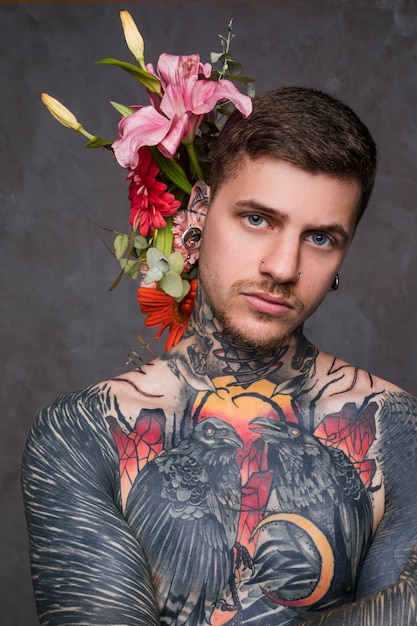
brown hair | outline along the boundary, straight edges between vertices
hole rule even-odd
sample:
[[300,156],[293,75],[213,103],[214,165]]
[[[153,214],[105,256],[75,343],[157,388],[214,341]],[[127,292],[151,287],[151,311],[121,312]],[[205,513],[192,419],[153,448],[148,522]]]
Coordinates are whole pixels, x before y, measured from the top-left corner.
[[210,177],[210,184],[212,197],[229,178],[235,176],[243,157],[247,154],[251,159],[268,158],[283,160],[312,173],[324,173],[344,179],[358,180],[362,190],[358,213],[359,220],[367,205],[373,188],[376,172],[377,153],[375,144],[368,129],[350,108],[336,99],[318,90],[300,87],[287,87],[265,92],[253,98],[253,112],[245,119],[237,110],[232,113],[220,134],[214,151]]

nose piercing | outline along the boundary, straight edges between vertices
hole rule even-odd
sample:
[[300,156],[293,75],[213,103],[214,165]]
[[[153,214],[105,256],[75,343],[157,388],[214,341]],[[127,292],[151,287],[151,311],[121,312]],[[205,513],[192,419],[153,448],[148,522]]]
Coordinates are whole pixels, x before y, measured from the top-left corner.
[[[299,277],[302,273],[302,270],[298,269],[297,272],[297,273]],[[260,264],[264,264],[265,263],[265,259],[263,258],[262,257],[260,261],[262,263]]]

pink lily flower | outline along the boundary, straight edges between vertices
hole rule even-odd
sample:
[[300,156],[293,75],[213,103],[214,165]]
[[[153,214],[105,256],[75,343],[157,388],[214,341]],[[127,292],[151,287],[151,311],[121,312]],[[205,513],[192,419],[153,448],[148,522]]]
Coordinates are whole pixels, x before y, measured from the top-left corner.
[[[152,105],[142,107],[135,107],[136,111],[131,115],[122,119],[118,124],[119,137],[112,145],[116,159],[125,168],[134,169],[138,163],[139,149],[143,146],[157,146],[163,155],[169,158],[174,157],[181,143],[187,145],[193,142],[196,132],[205,114],[210,112],[219,101],[230,100],[245,118],[252,110],[251,97],[241,94],[232,82],[224,79],[217,81],[208,80],[211,74],[211,64],[201,64],[199,54],[180,56],[161,54],[157,68],[163,92],[162,99],[156,98],[154,94],[150,94]],[[152,65],[148,65],[148,71],[156,75]]]

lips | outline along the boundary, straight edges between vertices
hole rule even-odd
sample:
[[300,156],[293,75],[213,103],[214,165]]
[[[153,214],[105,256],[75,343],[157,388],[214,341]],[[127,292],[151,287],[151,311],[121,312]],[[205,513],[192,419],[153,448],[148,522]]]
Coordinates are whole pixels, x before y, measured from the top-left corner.
[[265,292],[253,292],[251,293],[243,293],[242,295],[251,308],[261,313],[273,316],[286,314],[294,308],[292,304],[287,299],[281,295],[276,295]]

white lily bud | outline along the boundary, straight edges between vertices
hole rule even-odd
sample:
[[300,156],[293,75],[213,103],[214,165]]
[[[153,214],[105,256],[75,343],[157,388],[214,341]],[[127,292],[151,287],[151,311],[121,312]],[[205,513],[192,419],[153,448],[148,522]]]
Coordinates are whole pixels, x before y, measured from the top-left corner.
[[120,13],[120,17],[127,45],[129,49],[138,62],[144,58],[144,41],[130,13],[126,10],[122,10]]
[[81,125],[76,118],[72,112],[67,109],[64,105],[57,100],[46,93],[41,93],[41,99],[43,103],[49,111],[60,123],[66,127],[79,131],[81,127]]

